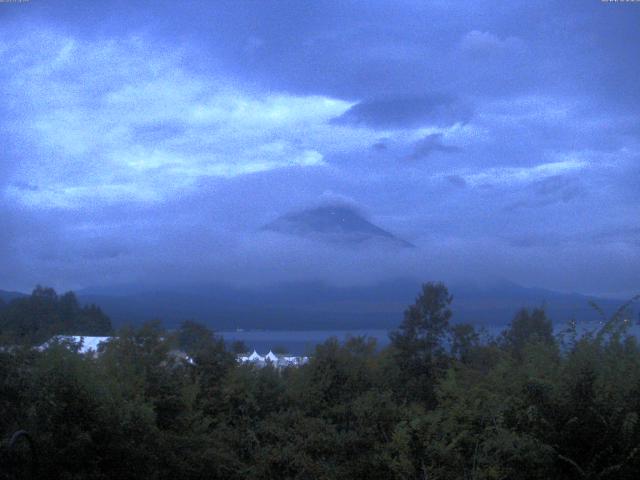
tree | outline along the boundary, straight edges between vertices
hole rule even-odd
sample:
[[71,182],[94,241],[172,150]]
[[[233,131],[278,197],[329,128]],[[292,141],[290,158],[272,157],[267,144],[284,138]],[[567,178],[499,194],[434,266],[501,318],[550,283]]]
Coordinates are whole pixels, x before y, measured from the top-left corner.
[[473,352],[479,345],[479,336],[472,324],[458,324],[451,327],[451,355],[464,363],[469,363]]
[[446,364],[446,353],[443,342],[449,329],[449,323],[452,313],[449,307],[453,299],[445,285],[441,283],[427,283],[422,286],[421,294],[416,298],[416,302],[405,311],[404,319],[398,330],[391,332],[390,336],[394,352],[394,357],[399,369],[401,384],[406,396],[432,404],[434,400],[433,390],[435,380]]
[[181,323],[178,331],[177,338],[179,347],[190,355],[196,355],[201,350],[210,345],[214,340],[214,335],[212,331],[205,326],[193,320],[186,320]]
[[524,308],[517,312],[508,329],[503,332],[502,337],[502,341],[505,348],[510,351],[518,358],[522,357],[523,350],[528,343],[535,343],[539,342],[547,344],[553,344],[555,340],[553,334],[553,328],[552,323],[548,318],[543,308],[535,308],[531,313],[528,309]]
[[99,336],[112,334],[112,328],[110,318],[96,305],[80,306],[76,296],[72,291],[59,296],[52,288],[37,286],[30,296],[12,300],[0,314],[0,330],[6,342],[33,345],[40,344],[55,335],[64,335]]
[[214,414],[218,407],[222,380],[230,369],[236,364],[234,354],[227,349],[223,338],[215,334],[205,326],[195,321],[187,320],[182,323],[177,333],[178,345],[192,357],[197,367],[196,371],[197,379],[200,387],[197,397],[206,414]]
[[283,355],[289,353],[287,348],[285,346],[281,345],[278,345],[273,348],[273,353],[280,355]]
[[247,346],[244,341],[240,340],[236,340],[232,342],[231,347],[231,351],[235,354],[240,354],[245,353],[249,351]]

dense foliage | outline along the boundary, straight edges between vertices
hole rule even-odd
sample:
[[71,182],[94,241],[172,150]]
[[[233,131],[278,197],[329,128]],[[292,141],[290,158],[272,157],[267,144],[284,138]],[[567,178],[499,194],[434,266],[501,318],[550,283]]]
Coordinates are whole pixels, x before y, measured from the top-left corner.
[[[640,467],[640,348],[635,337],[627,335],[623,309],[596,331],[578,335],[573,324],[557,338],[543,310],[517,312],[511,325],[496,339],[481,338],[471,325],[451,325],[451,297],[443,284],[426,284],[392,336],[391,346],[380,350],[372,339],[357,337],[340,344],[335,338],[317,346],[309,365],[282,370],[239,365],[222,341],[202,326],[188,321],[174,335],[164,331],[157,322],[122,330],[99,356],[83,356],[60,344],[40,353],[26,348],[0,353],[0,426],[6,435],[22,427],[31,433],[38,453],[40,477],[70,479],[144,478],[163,479],[461,479],[638,478]],[[195,359],[193,365],[170,353],[180,345]]]
[[81,306],[73,292],[68,292],[60,296],[52,289],[39,286],[34,289],[31,295],[14,299],[8,303],[0,302],[0,339],[6,344],[34,345],[39,344],[49,339],[54,335],[75,335],[98,336],[108,335],[113,332],[110,319],[96,305]]

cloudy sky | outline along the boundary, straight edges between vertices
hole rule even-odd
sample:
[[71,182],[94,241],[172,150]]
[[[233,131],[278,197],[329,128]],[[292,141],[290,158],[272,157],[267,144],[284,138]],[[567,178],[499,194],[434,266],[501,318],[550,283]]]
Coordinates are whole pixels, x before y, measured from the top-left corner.
[[[0,6],[0,288],[27,290],[38,282],[64,289],[113,284],[221,281],[246,284],[315,279],[342,284],[374,282],[396,277],[463,279],[505,278],[527,285],[590,293],[626,294],[640,290],[640,3],[584,1],[397,1],[390,2],[302,1],[108,1],[94,2],[34,0]],[[409,249],[382,243],[341,244],[318,237],[268,231],[261,227],[287,214],[337,204],[415,246]]]

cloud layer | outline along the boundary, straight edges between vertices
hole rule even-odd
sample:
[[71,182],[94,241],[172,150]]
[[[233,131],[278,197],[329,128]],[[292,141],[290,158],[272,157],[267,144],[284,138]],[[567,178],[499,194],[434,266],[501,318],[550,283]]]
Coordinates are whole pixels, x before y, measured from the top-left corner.
[[[499,12],[488,2],[404,2],[401,9],[391,4],[270,2],[189,3],[178,8],[174,2],[117,2],[112,5],[61,1],[0,7],[0,144],[0,258],[4,266],[0,288],[27,289],[39,282],[64,288],[113,283],[189,282],[219,280],[247,284],[310,278],[345,283],[364,283],[396,276],[427,278],[506,277],[524,284],[600,293],[629,293],[640,288],[638,234],[640,211],[640,92],[637,88],[640,11],[631,5],[512,2]],[[337,202],[418,247],[407,251],[371,244],[356,250],[316,238],[291,237],[260,229],[282,215]]]

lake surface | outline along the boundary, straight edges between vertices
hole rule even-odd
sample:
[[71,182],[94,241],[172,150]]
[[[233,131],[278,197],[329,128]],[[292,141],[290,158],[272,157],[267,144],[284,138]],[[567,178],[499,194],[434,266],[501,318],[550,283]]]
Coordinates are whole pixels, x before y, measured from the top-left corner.
[[[322,343],[331,337],[335,337],[342,342],[350,337],[363,336],[375,338],[380,348],[389,345],[389,330],[383,329],[356,329],[354,330],[258,330],[236,331],[221,331],[217,333],[223,337],[226,342],[230,344],[235,341],[239,340],[245,343],[249,351],[255,350],[261,354],[265,354],[270,350],[281,348],[288,353],[295,355],[312,354],[316,345]],[[505,326],[475,326],[482,340],[499,336]],[[596,330],[600,325],[595,322],[578,323],[577,329],[579,333]],[[629,333],[640,339],[640,327],[636,324],[630,325]],[[566,328],[566,324],[554,325],[556,335]]]
[[217,333],[222,336],[228,344],[239,340],[245,343],[249,351],[257,350],[259,354],[266,354],[270,349],[283,348],[289,353],[296,355],[311,354],[314,350],[316,345],[322,343],[333,336],[342,341],[357,336],[365,336],[375,338],[379,346],[383,347],[389,344],[388,330],[376,329],[368,329],[366,330],[312,330],[302,331],[284,330],[280,331],[274,330],[222,331]]

